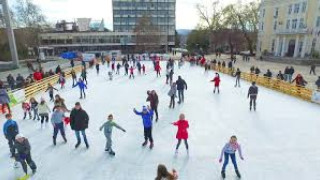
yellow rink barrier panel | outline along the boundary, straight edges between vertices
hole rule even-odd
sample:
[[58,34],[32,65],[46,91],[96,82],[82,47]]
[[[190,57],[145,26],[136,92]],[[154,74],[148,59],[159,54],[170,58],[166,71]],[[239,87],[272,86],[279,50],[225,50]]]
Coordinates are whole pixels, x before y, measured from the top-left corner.
[[[257,77],[257,75],[245,72],[241,72],[241,78],[247,81],[253,82],[254,81],[259,85],[278,91],[295,97],[300,98],[307,101],[312,102],[312,100],[313,90],[293,84],[274,78],[270,78],[259,75]],[[216,67],[218,66],[211,65],[211,69],[215,70],[215,71],[234,76],[234,68],[230,69],[231,68]]]
[[[25,91],[25,95],[26,99],[30,99],[28,98],[35,96],[37,93],[42,92],[46,90],[48,86],[48,83],[52,84],[50,85],[54,85],[58,82],[59,76],[57,73],[56,75],[55,75],[48,77],[36,82],[30,86],[29,86],[24,89]],[[71,68],[61,71],[65,73],[65,77],[67,80],[70,76],[71,78],[71,72],[72,68]],[[82,71],[82,67],[83,66],[79,65],[73,68],[76,74]]]

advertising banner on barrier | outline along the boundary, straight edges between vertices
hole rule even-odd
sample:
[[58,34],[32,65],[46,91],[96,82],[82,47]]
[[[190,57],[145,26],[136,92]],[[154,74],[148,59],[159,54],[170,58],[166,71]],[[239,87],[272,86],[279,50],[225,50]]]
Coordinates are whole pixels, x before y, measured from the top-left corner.
[[20,103],[24,101],[25,99],[25,90],[23,89],[21,89],[19,90],[9,94],[10,98],[11,104],[15,105]]
[[312,100],[311,98],[312,102],[314,102],[320,104],[320,92],[318,91],[314,91],[312,95]]

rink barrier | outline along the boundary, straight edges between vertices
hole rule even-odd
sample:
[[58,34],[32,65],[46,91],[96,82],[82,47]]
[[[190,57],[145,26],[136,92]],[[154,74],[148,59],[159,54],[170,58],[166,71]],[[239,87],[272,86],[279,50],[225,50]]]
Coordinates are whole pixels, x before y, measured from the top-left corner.
[[[282,80],[281,80],[274,78],[270,78],[259,75],[254,74],[245,72],[241,72],[241,79],[251,82],[255,81],[257,84],[286,94],[302,99],[307,101],[312,102],[313,90],[305,87],[294,85],[296,84],[291,84]],[[221,73],[228,74],[232,76],[234,76],[235,70],[235,68],[218,67],[218,66],[211,65],[211,69]]]
[[[50,76],[41,80],[36,82],[33,84],[25,88],[24,87],[25,93],[25,95],[26,99],[30,99],[29,98],[34,96],[40,92],[42,92],[46,90],[48,86],[48,82],[49,83],[54,86],[55,85],[58,83],[59,76],[57,73],[56,75]],[[62,71],[63,72],[65,73],[65,79],[67,79],[71,77],[71,74],[72,68],[69,68]],[[78,65],[73,68],[76,74],[82,71],[82,65]]]

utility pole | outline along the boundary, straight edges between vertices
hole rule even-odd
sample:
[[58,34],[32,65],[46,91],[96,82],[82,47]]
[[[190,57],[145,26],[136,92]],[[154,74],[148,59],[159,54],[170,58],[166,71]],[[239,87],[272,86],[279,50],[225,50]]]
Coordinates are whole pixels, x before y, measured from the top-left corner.
[[15,40],[14,31],[13,33],[12,23],[10,15],[10,12],[7,0],[2,0],[3,14],[5,21],[5,22],[7,33],[10,49],[12,61],[13,68],[19,68],[19,62],[16,45]]

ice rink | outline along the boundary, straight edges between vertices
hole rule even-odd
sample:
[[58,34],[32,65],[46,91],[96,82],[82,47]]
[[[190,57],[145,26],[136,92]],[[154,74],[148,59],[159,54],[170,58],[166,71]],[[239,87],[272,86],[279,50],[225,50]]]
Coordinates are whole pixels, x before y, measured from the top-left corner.
[[[213,94],[213,83],[209,82],[214,76],[214,72],[205,73],[203,68],[195,67],[185,64],[181,69],[175,68],[174,79],[180,74],[188,84],[188,89],[185,93],[185,104],[177,105],[174,110],[168,108],[170,98],[167,94],[169,90],[169,86],[165,84],[165,64],[162,64],[162,77],[157,79],[151,63],[147,63],[147,75],[137,75],[134,80],[129,80],[121,68],[121,76],[116,76],[112,82],[107,79],[107,67],[101,67],[100,76],[96,74],[95,69],[88,70],[88,82],[87,99],[79,100],[79,88],[71,88],[70,79],[65,89],[58,92],[65,100],[69,110],[73,107],[74,103],[79,101],[90,116],[89,126],[87,133],[90,149],[86,149],[84,143],[77,149],[73,148],[77,140],[69,125],[66,129],[68,144],[63,143],[62,137],[58,135],[57,146],[53,147],[52,140],[53,129],[50,123],[45,129],[40,129],[40,122],[31,120],[22,120],[23,116],[21,106],[16,106],[13,110],[14,118],[19,124],[21,133],[28,137],[32,148],[31,152],[34,160],[38,167],[37,173],[31,178],[37,180],[151,180],[155,178],[158,164],[163,162],[169,169],[176,168],[180,180],[210,180],[220,179],[221,165],[218,161],[222,148],[232,135],[236,135],[242,147],[244,162],[237,158],[239,169],[242,175],[242,179],[255,180],[275,180],[286,179],[295,180],[310,179],[315,180],[320,178],[320,106],[307,102],[261,87],[258,98],[257,112],[249,112],[247,93],[250,84],[242,81],[241,88],[234,88],[235,78],[221,74],[221,94]],[[148,105],[146,90],[156,90],[159,97],[159,123],[154,123],[153,132],[155,146],[153,150],[141,147],[143,140],[143,133],[142,118],[133,114],[133,107],[141,111],[142,105]],[[11,180],[23,175],[21,166],[18,170],[13,168],[13,160],[9,158],[9,150],[6,139],[1,134],[0,139],[0,180]],[[179,154],[175,157],[176,134],[177,128],[169,123],[178,120],[179,113],[185,113],[190,125],[189,132],[190,155],[188,157],[183,143],[181,144]],[[116,122],[127,130],[127,134],[114,128],[113,135],[113,148],[116,153],[116,157],[111,157],[104,150],[106,140],[99,128],[106,120],[109,113],[114,115]],[[227,179],[237,179],[230,163],[226,171]],[[36,98],[42,97],[49,98],[47,93],[43,93]],[[1,114],[1,125],[5,117]],[[51,109],[54,104],[50,103]]]

